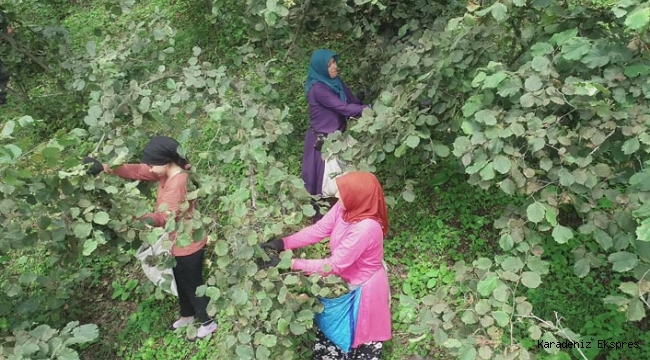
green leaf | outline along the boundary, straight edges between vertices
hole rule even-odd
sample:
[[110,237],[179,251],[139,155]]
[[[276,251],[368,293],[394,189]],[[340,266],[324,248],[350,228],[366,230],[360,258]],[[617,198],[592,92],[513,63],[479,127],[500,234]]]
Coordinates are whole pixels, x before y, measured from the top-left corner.
[[477,355],[477,351],[475,347],[471,346],[465,346],[459,351],[459,355],[458,359],[461,360],[475,360]]
[[489,301],[485,299],[482,299],[477,302],[475,306],[475,310],[478,315],[483,315],[487,313],[491,308]]
[[489,163],[481,169],[479,173],[481,177],[481,179],[486,181],[494,179],[495,175],[494,169],[492,163]]
[[299,278],[295,275],[287,275],[283,281],[285,285],[294,285],[299,283]]
[[12,120],[8,120],[10,121],[6,121],[3,127],[2,133],[1,134],[3,138],[9,137],[13,134],[15,127],[15,122]]
[[110,217],[109,214],[103,211],[99,211],[101,212],[98,212],[94,215],[93,222],[100,225],[105,225],[110,221]]
[[542,204],[538,202],[534,202],[527,207],[527,214],[528,220],[534,223],[538,223],[542,221],[545,217],[545,214],[546,210],[543,204]]
[[304,334],[307,330],[304,324],[294,322],[290,324],[290,330],[292,334],[296,335],[300,335]]
[[255,357],[254,351],[252,347],[249,345],[238,345],[236,349],[237,359],[245,360],[254,359]]
[[640,298],[636,297],[636,298],[631,299],[626,312],[626,317],[628,321],[638,321],[642,320],[645,316],[645,308]]
[[572,229],[569,228],[558,224],[554,228],[552,232],[552,236],[556,242],[560,244],[564,244],[573,238],[573,233]]
[[468,325],[470,324],[474,324],[478,321],[474,312],[467,310],[469,311],[465,311],[461,317],[461,321],[466,324]]
[[491,6],[491,14],[497,22],[501,22],[507,19],[507,7],[503,4],[499,2],[496,3]]
[[638,30],[643,28],[647,25],[650,20],[650,8],[644,7],[633,12],[626,17],[624,24],[625,26],[633,30]]
[[315,215],[316,215],[316,211],[313,206],[309,204],[310,205],[303,205],[302,208],[302,213],[307,217],[311,217]]
[[532,61],[531,63],[531,67],[536,71],[541,72],[545,71],[549,68],[550,64],[550,60],[545,56],[535,56]]
[[536,325],[533,325],[528,328],[528,330],[529,332],[532,340],[537,340],[541,338],[542,334],[541,328],[540,327]]
[[494,114],[493,110],[484,109],[479,111],[475,114],[475,118],[477,121],[486,125],[495,125],[497,124],[497,120]]
[[473,262],[473,265],[479,269],[483,270],[487,270],[492,266],[492,262],[490,259],[483,257],[478,259]]
[[624,272],[634,269],[638,264],[638,259],[637,255],[626,251],[623,251],[615,253],[609,255],[608,259],[613,265],[613,270],[619,272]]
[[248,294],[242,289],[235,289],[232,295],[232,301],[233,299],[235,305],[243,305],[247,303],[248,301]]
[[405,142],[407,146],[408,146],[411,148],[415,148],[419,145],[420,141],[420,137],[415,135],[409,135],[406,140]]
[[504,72],[502,71],[489,76],[487,76],[484,82],[483,89],[495,88],[504,80],[509,76]]
[[89,239],[84,242],[82,254],[83,253],[84,256],[88,256],[92,254],[96,249],[98,245],[97,241],[93,239]]
[[510,195],[514,195],[516,191],[517,188],[515,183],[514,182],[514,181],[509,178],[500,182],[499,186],[506,194]]
[[601,229],[597,229],[594,233],[594,238],[601,246],[604,250],[607,250],[613,246],[613,244],[612,237],[606,232]]
[[572,28],[559,33],[556,33],[551,37],[550,42],[558,46],[561,46],[570,39],[576,37],[578,34],[578,29],[576,28]]
[[539,163],[540,168],[548,172],[553,166],[553,162],[550,158],[546,157],[545,157],[541,159]]
[[277,342],[277,336],[269,334],[265,334],[260,340],[260,344],[261,344],[269,348],[272,348],[276,346]]
[[630,295],[634,297],[638,296],[640,295],[640,291],[639,287],[637,283],[629,282],[624,282],[619,285],[619,289],[626,294]]
[[441,157],[447,157],[450,155],[450,151],[449,147],[443,144],[439,141],[433,141],[432,145],[435,155]]
[[554,49],[554,48],[551,44],[544,42],[539,42],[532,45],[530,50],[533,57],[544,56],[553,53]]
[[222,240],[217,240],[214,247],[216,255],[219,256],[226,256],[228,253],[228,244],[226,241]]
[[88,223],[78,223],[78,224],[74,226],[74,233],[77,238],[82,239],[87,239],[90,234],[92,230],[92,225]]
[[525,81],[524,85],[526,90],[530,92],[533,92],[538,90],[542,88],[543,84],[542,81],[539,76],[535,75],[530,75]]
[[650,218],[646,218],[648,219],[643,220],[640,225],[636,228],[636,238],[641,241],[643,241],[650,242]]
[[74,328],[72,331],[72,337],[68,339],[63,343],[66,345],[78,344],[87,343],[96,340],[99,336],[99,329],[97,325],[93,324],[86,324]]
[[504,174],[508,173],[511,169],[511,163],[510,159],[505,156],[501,155],[497,155],[499,156],[496,156],[493,162],[493,166],[496,171],[502,174]]
[[485,278],[478,282],[477,287],[477,291],[484,297],[489,297],[496,288],[498,283],[498,277],[494,274],[491,273]]
[[589,273],[590,269],[590,263],[589,259],[585,258],[584,258],[577,261],[574,266],[574,274],[580,278],[584,278]]
[[510,321],[510,317],[506,312],[502,311],[498,310],[500,311],[493,311],[492,316],[500,327],[504,327],[508,325]]
[[610,58],[609,49],[605,45],[601,45],[601,43],[596,44],[598,45],[592,47],[591,51],[581,59],[581,62],[585,64],[588,68],[593,69],[606,66],[610,62]]
[[404,200],[408,202],[412,202],[415,201],[416,196],[414,192],[412,190],[406,189],[402,192],[402,196]]
[[520,99],[520,104],[523,108],[527,108],[531,107],[535,105],[535,97],[533,94],[527,93],[523,95],[522,95]]
[[540,275],[534,272],[526,271],[521,274],[521,283],[525,286],[529,288],[537,288],[541,283],[541,279]]
[[472,116],[475,113],[483,107],[482,98],[480,95],[473,95],[465,102],[462,108],[463,116],[468,117]]
[[587,39],[581,38],[575,38],[567,41],[562,47],[561,53],[563,57],[568,60],[580,60],[584,56],[590,52],[591,48],[591,44]]
[[508,251],[512,249],[514,245],[514,241],[513,237],[509,234],[503,234],[500,238],[499,243],[500,247],[505,251]]
[[622,150],[624,154],[629,155],[634,153],[639,150],[640,146],[640,144],[638,138],[634,137],[629,139],[624,142],[622,146]]
[[506,271],[510,271],[514,273],[518,272],[524,267],[524,263],[522,261],[519,257],[509,256],[511,257],[507,257],[503,262],[502,260],[501,267]]

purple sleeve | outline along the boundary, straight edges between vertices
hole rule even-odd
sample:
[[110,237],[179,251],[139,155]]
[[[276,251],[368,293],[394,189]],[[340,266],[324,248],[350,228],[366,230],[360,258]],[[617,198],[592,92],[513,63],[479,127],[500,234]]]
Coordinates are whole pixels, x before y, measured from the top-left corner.
[[[325,259],[307,260],[299,259],[293,260],[292,270],[300,270],[310,274],[316,273],[325,276],[332,274],[338,275],[357,261],[361,255],[367,248],[370,242],[371,236],[369,231],[364,227],[358,226],[351,230],[336,248],[332,250],[331,256]],[[329,272],[323,269],[326,264],[330,267]]]
[[324,85],[316,84],[313,87],[319,87],[315,89],[314,98],[319,104],[347,117],[357,117],[361,115],[366,105],[344,103],[339,97],[339,96]]
[[357,104],[362,105],[362,103],[360,99],[354,94],[351,91],[345,82],[343,82],[343,85],[344,89],[347,99],[348,103],[353,104]]
[[283,239],[285,249],[290,250],[299,248],[318,243],[323,239],[330,236],[338,215],[339,205],[337,202],[324,216],[324,217],[315,224],[307,227],[300,231]]

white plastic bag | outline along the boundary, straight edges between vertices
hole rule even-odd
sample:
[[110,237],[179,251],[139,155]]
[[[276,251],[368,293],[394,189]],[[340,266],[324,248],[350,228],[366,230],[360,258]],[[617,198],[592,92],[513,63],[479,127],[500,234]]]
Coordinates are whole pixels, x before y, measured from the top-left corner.
[[322,193],[323,197],[334,197],[338,189],[335,179],[340,176],[344,174],[345,164],[338,160],[336,156],[330,155],[325,161],[325,165],[324,170],[322,186]]
[[[163,242],[168,240],[168,234],[164,233],[157,241],[154,245],[150,246],[146,243],[141,245],[136,254],[136,257],[141,263],[143,271],[147,277],[149,279],[157,286],[161,287],[166,291],[176,296],[178,296],[177,286],[174,278],[173,269],[162,269],[156,266],[151,266],[147,264],[146,260],[148,256],[166,254],[170,254],[169,250],[163,249]],[[165,289],[166,287],[160,286],[167,281],[172,281],[169,290]]]

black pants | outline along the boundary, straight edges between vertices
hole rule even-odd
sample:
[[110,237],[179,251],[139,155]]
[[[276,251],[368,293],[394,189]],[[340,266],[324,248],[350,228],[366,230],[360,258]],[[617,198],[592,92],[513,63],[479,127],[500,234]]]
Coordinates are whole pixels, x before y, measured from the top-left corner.
[[313,351],[312,360],[378,360],[380,359],[383,346],[383,342],[373,342],[361,345],[357,348],[353,348],[347,355],[335,345],[317,328],[317,336]]
[[185,256],[176,256],[176,265],[173,269],[175,279],[178,291],[178,295],[181,317],[195,316],[202,324],[212,320],[208,315],[206,310],[209,300],[206,296],[196,297],[196,288],[204,284],[202,273],[205,249],[202,249],[193,254]]
[[0,105],[6,103],[7,91],[7,86],[9,82],[9,75],[6,68],[5,68],[1,62],[0,63]]

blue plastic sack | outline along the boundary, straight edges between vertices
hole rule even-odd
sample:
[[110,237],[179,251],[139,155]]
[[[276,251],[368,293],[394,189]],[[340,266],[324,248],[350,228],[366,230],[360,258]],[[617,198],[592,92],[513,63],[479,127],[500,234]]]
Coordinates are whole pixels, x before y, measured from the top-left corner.
[[352,348],[361,298],[361,286],[340,297],[331,299],[318,297],[324,306],[324,311],[315,315],[315,322],[325,336],[339,348],[347,354]]

